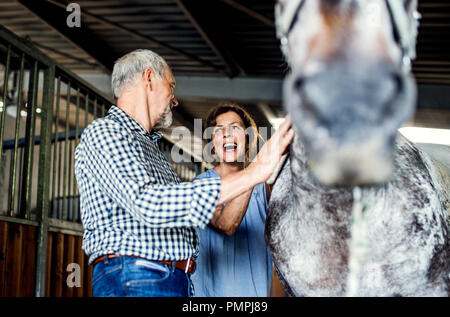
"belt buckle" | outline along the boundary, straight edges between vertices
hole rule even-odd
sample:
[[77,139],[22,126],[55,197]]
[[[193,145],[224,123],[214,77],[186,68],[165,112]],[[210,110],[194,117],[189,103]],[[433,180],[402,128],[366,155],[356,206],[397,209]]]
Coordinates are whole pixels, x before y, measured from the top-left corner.
[[188,258],[187,261],[185,269],[184,273],[185,272],[186,275],[188,273],[191,262],[191,258]]
[[191,274],[195,272],[196,266],[196,265],[195,261],[190,258],[188,258],[186,264],[185,270],[185,274],[187,274],[192,267],[191,273],[190,271]]

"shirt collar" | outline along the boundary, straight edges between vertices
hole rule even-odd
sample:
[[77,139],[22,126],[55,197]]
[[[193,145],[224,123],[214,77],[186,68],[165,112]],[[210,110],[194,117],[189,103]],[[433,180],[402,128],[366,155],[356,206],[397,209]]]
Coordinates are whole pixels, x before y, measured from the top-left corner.
[[155,129],[153,129],[149,132],[142,127],[139,123],[132,118],[121,109],[114,105],[112,105],[109,110],[107,116],[111,116],[115,118],[115,120],[129,129],[133,131],[136,131],[149,137],[154,141],[156,141],[162,137],[162,133]]

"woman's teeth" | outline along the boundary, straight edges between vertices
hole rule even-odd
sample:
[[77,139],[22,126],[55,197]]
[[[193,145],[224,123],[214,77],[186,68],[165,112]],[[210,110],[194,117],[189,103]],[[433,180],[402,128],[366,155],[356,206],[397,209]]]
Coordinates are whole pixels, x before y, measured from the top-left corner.
[[224,147],[225,151],[234,151],[237,147],[238,146],[234,143],[228,143],[224,144]]

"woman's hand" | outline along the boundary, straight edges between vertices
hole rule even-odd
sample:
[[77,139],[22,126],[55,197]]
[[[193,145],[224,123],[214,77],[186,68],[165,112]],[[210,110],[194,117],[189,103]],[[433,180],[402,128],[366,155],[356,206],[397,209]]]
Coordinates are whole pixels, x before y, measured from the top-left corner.
[[[219,217],[222,212],[221,208],[221,204],[227,202],[252,189],[257,184],[265,182],[271,175],[280,161],[281,156],[283,155],[294,136],[294,132],[291,127],[292,121],[288,115],[285,120],[279,128],[267,142],[263,146],[251,164],[246,168],[238,172],[232,173],[221,178],[221,190],[216,211],[216,216]],[[229,230],[229,223],[221,227],[224,230]]]

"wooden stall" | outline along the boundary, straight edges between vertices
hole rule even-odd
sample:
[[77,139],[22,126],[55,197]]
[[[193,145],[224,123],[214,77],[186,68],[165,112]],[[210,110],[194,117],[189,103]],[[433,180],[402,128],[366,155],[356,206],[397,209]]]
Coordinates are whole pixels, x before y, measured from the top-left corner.
[[[35,295],[36,269],[36,253],[37,225],[32,223],[28,224],[24,223],[0,220],[0,297],[31,297]],[[88,265],[88,258],[82,249],[82,236],[49,230],[47,240],[47,258],[45,296],[56,297],[81,297],[92,296],[91,278],[92,274],[92,266]]]

